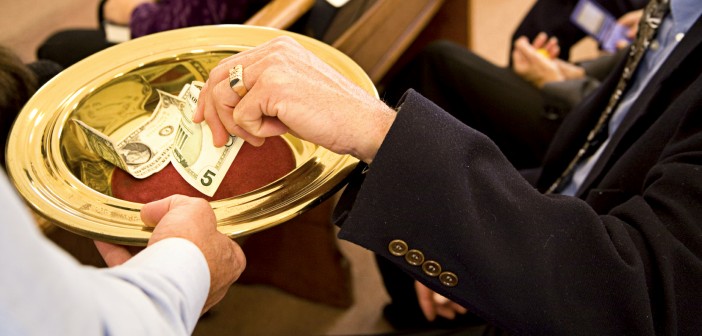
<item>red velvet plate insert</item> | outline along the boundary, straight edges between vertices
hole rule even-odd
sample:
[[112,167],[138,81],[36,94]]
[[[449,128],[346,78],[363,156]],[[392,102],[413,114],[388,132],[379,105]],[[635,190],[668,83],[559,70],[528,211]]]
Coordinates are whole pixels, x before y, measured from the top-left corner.
[[211,197],[204,195],[188,184],[171,164],[159,172],[145,179],[137,179],[117,167],[113,173],[111,183],[112,195],[117,198],[132,202],[147,203],[176,194],[205,198],[209,201],[219,200],[236,196],[258,189],[278,179],[291,171],[295,168],[295,159],[291,150],[286,141],[280,137],[272,137],[267,139],[261,147],[255,147],[247,143],[243,145],[216,193]]

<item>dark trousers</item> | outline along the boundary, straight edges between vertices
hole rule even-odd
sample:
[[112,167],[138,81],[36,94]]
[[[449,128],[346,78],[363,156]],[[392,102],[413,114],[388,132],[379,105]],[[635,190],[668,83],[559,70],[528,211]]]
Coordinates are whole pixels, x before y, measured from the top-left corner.
[[396,76],[391,80],[382,94],[384,100],[393,106],[407,89],[412,88],[429,99],[467,125],[485,134],[495,142],[517,169],[538,167],[555,132],[560,123],[559,116],[545,112],[543,99],[539,90],[529,83],[523,80],[510,69],[497,66],[483,59],[462,46],[446,41],[439,41],[428,46]]
[[52,35],[40,45],[37,51],[37,58],[55,62],[66,68],[87,57],[102,50],[114,45],[106,40],[103,30],[93,29],[75,29],[69,30],[61,31]]

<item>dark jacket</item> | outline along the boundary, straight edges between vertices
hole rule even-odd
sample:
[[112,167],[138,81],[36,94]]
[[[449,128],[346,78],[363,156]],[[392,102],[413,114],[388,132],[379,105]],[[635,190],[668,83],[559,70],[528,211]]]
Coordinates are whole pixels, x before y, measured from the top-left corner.
[[[542,194],[572,159],[604,108],[619,76],[609,78],[565,119],[548,152],[537,189],[525,181],[488,138],[461,123],[411,90],[404,98],[395,121],[368,172],[355,175],[339,203],[334,219],[341,226],[340,237],[362,245],[400,266],[423,283],[505,330],[520,334],[547,335],[638,335],[661,334],[702,335],[702,204],[702,20],[698,20],[645,89],[616,132],[576,197]],[[621,74],[623,61],[615,72]]]

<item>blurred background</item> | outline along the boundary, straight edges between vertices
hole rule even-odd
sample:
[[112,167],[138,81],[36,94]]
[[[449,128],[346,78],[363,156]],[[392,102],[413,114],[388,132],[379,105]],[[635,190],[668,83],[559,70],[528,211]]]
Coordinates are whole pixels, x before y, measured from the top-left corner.
[[[0,15],[0,43],[12,47],[27,63],[36,59],[35,52],[40,43],[53,33],[59,30],[69,28],[98,28],[96,9],[100,0],[30,0],[20,1],[2,0]],[[465,2],[468,9],[465,14],[469,23],[466,32],[469,36],[470,41],[468,46],[478,54],[499,65],[507,64],[510,37],[519,22],[536,0],[455,0],[450,2]],[[576,47],[573,56],[574,59],[590,56],[596,46],[592,41],[587,41]]]

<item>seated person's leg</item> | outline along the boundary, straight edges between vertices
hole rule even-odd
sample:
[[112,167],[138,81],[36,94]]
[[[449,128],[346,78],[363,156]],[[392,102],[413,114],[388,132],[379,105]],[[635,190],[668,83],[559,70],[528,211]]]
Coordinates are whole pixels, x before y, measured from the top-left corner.
[[106,40],[104,34],[101,30],[93,29],[78,29],[74,30],[68,30],[59,32],[49,37],[37,50],[37,58],[54,61],[63,67],[68,67],[81,60],[95,53],[114,45]]
[[382,97],[392,106],[408,88],[413,88],[466,124],[489,136],[496,143],[515,166],[520,169],[538,166],[548,144],[560,121],[547,119],[543,110],[543,101],[539,90],[519,77],[510,69],[497,66],[481,58],[462,46],[446,41],[440,41],[430,45],[424,50],[390,82]]

